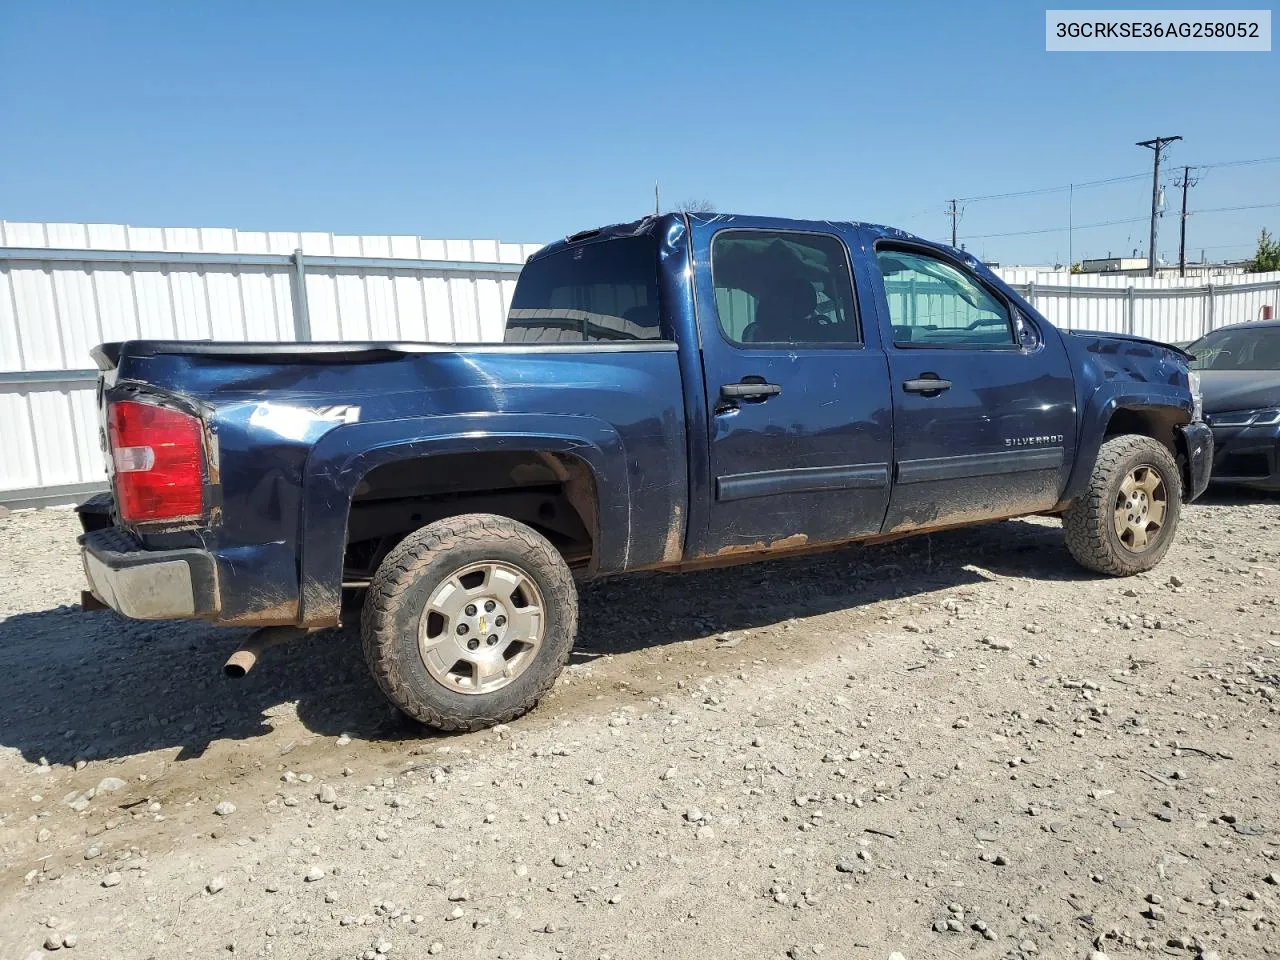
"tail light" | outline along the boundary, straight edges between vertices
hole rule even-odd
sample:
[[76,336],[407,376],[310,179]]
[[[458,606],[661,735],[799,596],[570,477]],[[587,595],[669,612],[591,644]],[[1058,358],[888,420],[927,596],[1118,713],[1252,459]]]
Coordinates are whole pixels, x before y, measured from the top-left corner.
[[201,422],[198,418],[175,409],[134,401],[119,401],[110,404],[108,414],[108,438],[115,475],[115,488],[120,516],[126,523],[193,518],[202,515],[204,506],[202,471],[203,447]]

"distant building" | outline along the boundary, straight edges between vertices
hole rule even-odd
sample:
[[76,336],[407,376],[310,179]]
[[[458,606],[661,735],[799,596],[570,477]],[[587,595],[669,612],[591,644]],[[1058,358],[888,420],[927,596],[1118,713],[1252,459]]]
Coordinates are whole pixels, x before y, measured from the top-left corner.
[[[1107,257],[1081,260],[1079,272],[1085,274],[1102,274],[1126,276],[1147,276],[1148,262],[1145,257]],[[1247,261],[1228,261],[1215,263],[1186,263],[1185,272],[1186,277],[1206,277],[1235,276],[1245,273]],[[1156,274],[1160,277],[1179,277],[1178,264],[1157,263]]]
[[1081,261],[1081,272],[1086,274],[1101,273],[1115,273],[1133,275],[1147,272],[1148,262],[1145,257],[1105,257],[1107,258],[1085,259]]

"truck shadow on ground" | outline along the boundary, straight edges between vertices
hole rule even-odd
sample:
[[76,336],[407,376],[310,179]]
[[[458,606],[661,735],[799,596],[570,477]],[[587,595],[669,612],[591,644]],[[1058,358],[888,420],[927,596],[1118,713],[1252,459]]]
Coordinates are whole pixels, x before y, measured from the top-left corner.
[[1199,506],[1240,506],[1254,504],[1264,505],[1269,504],[1280,506],[1280,491],[1265,491],[1244,487],[1222,486],[1215,485],[1210,487],[1196,502]]
[[[201,755],[215,740],[245,740],[271,733],[274,718],[294,713],[311,735],[397,741],[432,736],[389,707],[365,667],[356,628],[327,630],[270,651],[247,677],[232,682],[222,675],[222,663],[248,633],[195,623],[148,623],[125,620],[111,613],[61,609],[16,615],[0,622],[0,748],[17,749],[27,761],[72,764],[78,759],[102,760],[179,747],[179,760]],[[600,581],[583,586],[576,662],[824,613],[890,598],[918,595],[983,581],[992,575],[1061,580],[1090,578],[1071,561],[1056,525],[1013,521],[879,545],[675,576],[656,574]]]

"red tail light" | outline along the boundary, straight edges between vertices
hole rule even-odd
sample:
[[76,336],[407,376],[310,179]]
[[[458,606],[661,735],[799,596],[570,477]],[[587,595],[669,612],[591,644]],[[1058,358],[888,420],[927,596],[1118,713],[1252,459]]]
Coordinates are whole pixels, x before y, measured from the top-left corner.
[[110,404],[108,415],[108,435],[115,476],[115,488],[120,516],[126,523],[199,517],[203,512],[202,456],[203,452],[201,422],[195,417],[174,409],[133,401],[121,401]]

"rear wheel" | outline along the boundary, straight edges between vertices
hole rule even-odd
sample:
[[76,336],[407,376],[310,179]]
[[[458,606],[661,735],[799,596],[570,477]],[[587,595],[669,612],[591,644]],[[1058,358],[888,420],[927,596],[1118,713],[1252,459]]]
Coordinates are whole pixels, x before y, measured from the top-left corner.
[[1068,508],[1063,518],[1067,545],[1074,558],[1089,570],[1124,577],[1149,570],[1159,563],[1172,544],[1180,514],[1182,488],[1178,466],[1167,448],[1155,439],[1138,435],[1123,435],[1106,440],[1098,453],[1087,491]]
[[362,634],[365,654],[377,682],[389,699],[408,715],[439,730],[472,730],[512,719],[530,710],[551,687],[568,658],[576,631],[577,599],[572,577],[562,557],[544,537],[525,525],[494,515],[470,514],[439,521],[414,532],[387,555],[374,576],[363,611]]

